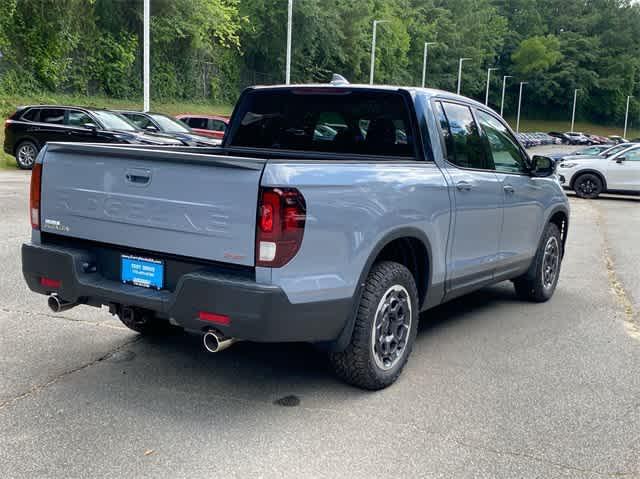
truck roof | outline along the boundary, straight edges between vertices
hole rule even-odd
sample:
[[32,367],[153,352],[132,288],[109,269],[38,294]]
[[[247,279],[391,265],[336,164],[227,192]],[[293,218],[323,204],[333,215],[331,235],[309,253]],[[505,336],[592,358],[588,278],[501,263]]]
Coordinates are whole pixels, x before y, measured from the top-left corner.
[[487,107],[484,104],[465,96],[443,90],[431,88],[424,88],[412,86],[386,85],[354,84],[347,83],[343,84],[319,83],[315,84],[304,84],[256,85],[248,88],[250,89],[263,90],[305,89],[324,88],[369,90],[390,91],[396,91],[403,90],[412,93],[420,93],[430,98],[434,97],[443,98],[456,99],[471,103],[477,106]]

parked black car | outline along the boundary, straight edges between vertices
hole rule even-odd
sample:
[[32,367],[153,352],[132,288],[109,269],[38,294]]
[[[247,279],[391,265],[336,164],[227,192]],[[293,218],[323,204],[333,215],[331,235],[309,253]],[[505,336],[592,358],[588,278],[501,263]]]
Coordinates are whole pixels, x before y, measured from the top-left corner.
[[9,154],[15,156],[18,166],[23,169],[31,169],[40,149],[48,142],[128,143],[166,145],[183,145],[178,139],[149,134],[139,129],[122,115],[106,110],[67,106],[38,105],[21,107],[5,121],[5,132],[4,151]]
[[118,113],[122,114],[139,128],[146,131],[154,133],[165,133],[177,138],[187,145],[194,146],[217,146],[221,144],[221,140],[207,137],[197,134],[187,125],[181,121],[164,114],[152,112],[143,112],[123,110],[114,110]]

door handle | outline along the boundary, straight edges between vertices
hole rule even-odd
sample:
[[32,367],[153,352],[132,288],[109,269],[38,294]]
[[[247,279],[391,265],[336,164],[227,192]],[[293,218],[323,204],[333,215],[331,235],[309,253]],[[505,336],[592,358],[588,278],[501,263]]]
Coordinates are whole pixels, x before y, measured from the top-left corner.
[[150,181],[150,176],[143,175],[137,174],[127,174],[126,177],[127,181],[128,181],[135,184],[146,184]]
[[460,181],[456,183],[456,188],[460,191],[469,191],[471,190],[473,186],[470,182],[463,180]]
[[510,185],[504,185],[503,188],[504,192],[508,194],[513,194],[515,191],[514,187]]
[[125,172],[126,181],[134,185],[139,186],[145,186],[150,183],[151,177],[151,171],[143,169],[130,169]]

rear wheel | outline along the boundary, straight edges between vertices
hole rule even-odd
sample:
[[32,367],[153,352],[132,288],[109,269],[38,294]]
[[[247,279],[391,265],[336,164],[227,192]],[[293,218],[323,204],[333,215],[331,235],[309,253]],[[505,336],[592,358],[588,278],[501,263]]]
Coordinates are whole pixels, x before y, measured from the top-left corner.
[[527,273],[513,281],[517,295],[523,299],[536,302],[544,302],[550,299],[553,295],[558,282],[563,254],[563,249],[561,236],[559,228],[554,223],[549,223],[545,229],[542,240],[532,263]]
[[574,189],[576,193],[580,198],[589,199],[596,199],[603,190],[603,185],[601,179],[597,175],[590,173],[586,173],[579,176],[574,182]]
[[36,144],[31,141],[22,141],[16,149],[16,153],[15,155],[17,164],[20,169],[32,169],[34,164],[37,157],[38,151]]
[[414,279],[410,271],[402,265],[394,262],[382,262],[375,265],[367,279],[356,317],[354,329],[350,343],[344,351],[330,354],[330,360],[338,376],[348,383],[361,388],[372,390],[382,389],[394,383],[399,376],[410,355],[417,332],[418,322],[418,310],[417,291]]

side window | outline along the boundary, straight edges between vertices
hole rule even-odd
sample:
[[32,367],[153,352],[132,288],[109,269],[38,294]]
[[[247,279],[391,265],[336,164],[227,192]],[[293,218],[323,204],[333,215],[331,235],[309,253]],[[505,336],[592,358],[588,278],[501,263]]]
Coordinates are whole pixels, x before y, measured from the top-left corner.
[[441,104],[442,111],[438,112],[440,124],[444,135],[447,151],[447,158],[450,163],[463,168],[491,170],[493,169],[482,138],[469,107],[458,104],[443,102]]
[[41,110],[40,115],[40,122],[54,124],[60,124],[60,125],[64,124],[64,116],[65,111],[62,109],[58,109],[46,108]]
[[523,173],[527,172],[526,162],[516,142],[504,124],[492,115],[480,110],[476,110],[478,120],[488,143],[489,149],[491,153],[495,170],[504,173]]
[[191,128],[202,129],[209,129],[208,126],[208,121],[206,118],[188,117],[184,119],[183,119]]
[[143,115],[127,114],[129,115],[125,115],[131,122],[135,124],[138,128],[143,129],[147,128],[149,126],[155,127],[151,121],[146,117]]
[[68,110],[68,116],[66,124],[70,126],[82,126],[88,123],[95,123],[94,120],[85,113],[81,111],[73,110]]
[[34,121],[38,121],[38,114],[40,110],[37,108],[32,108],[22,115],[21,120],[25,121],[29,121],[33,122]]
[[640,149],[634,149],[634,150],[624,153],[620,156],[624,157],[626,161],[640,161]]
[[226,124],[220,120],[212,119],[209,121],[210,125],[209,128],[210,130],[224,132],[226,129]]

